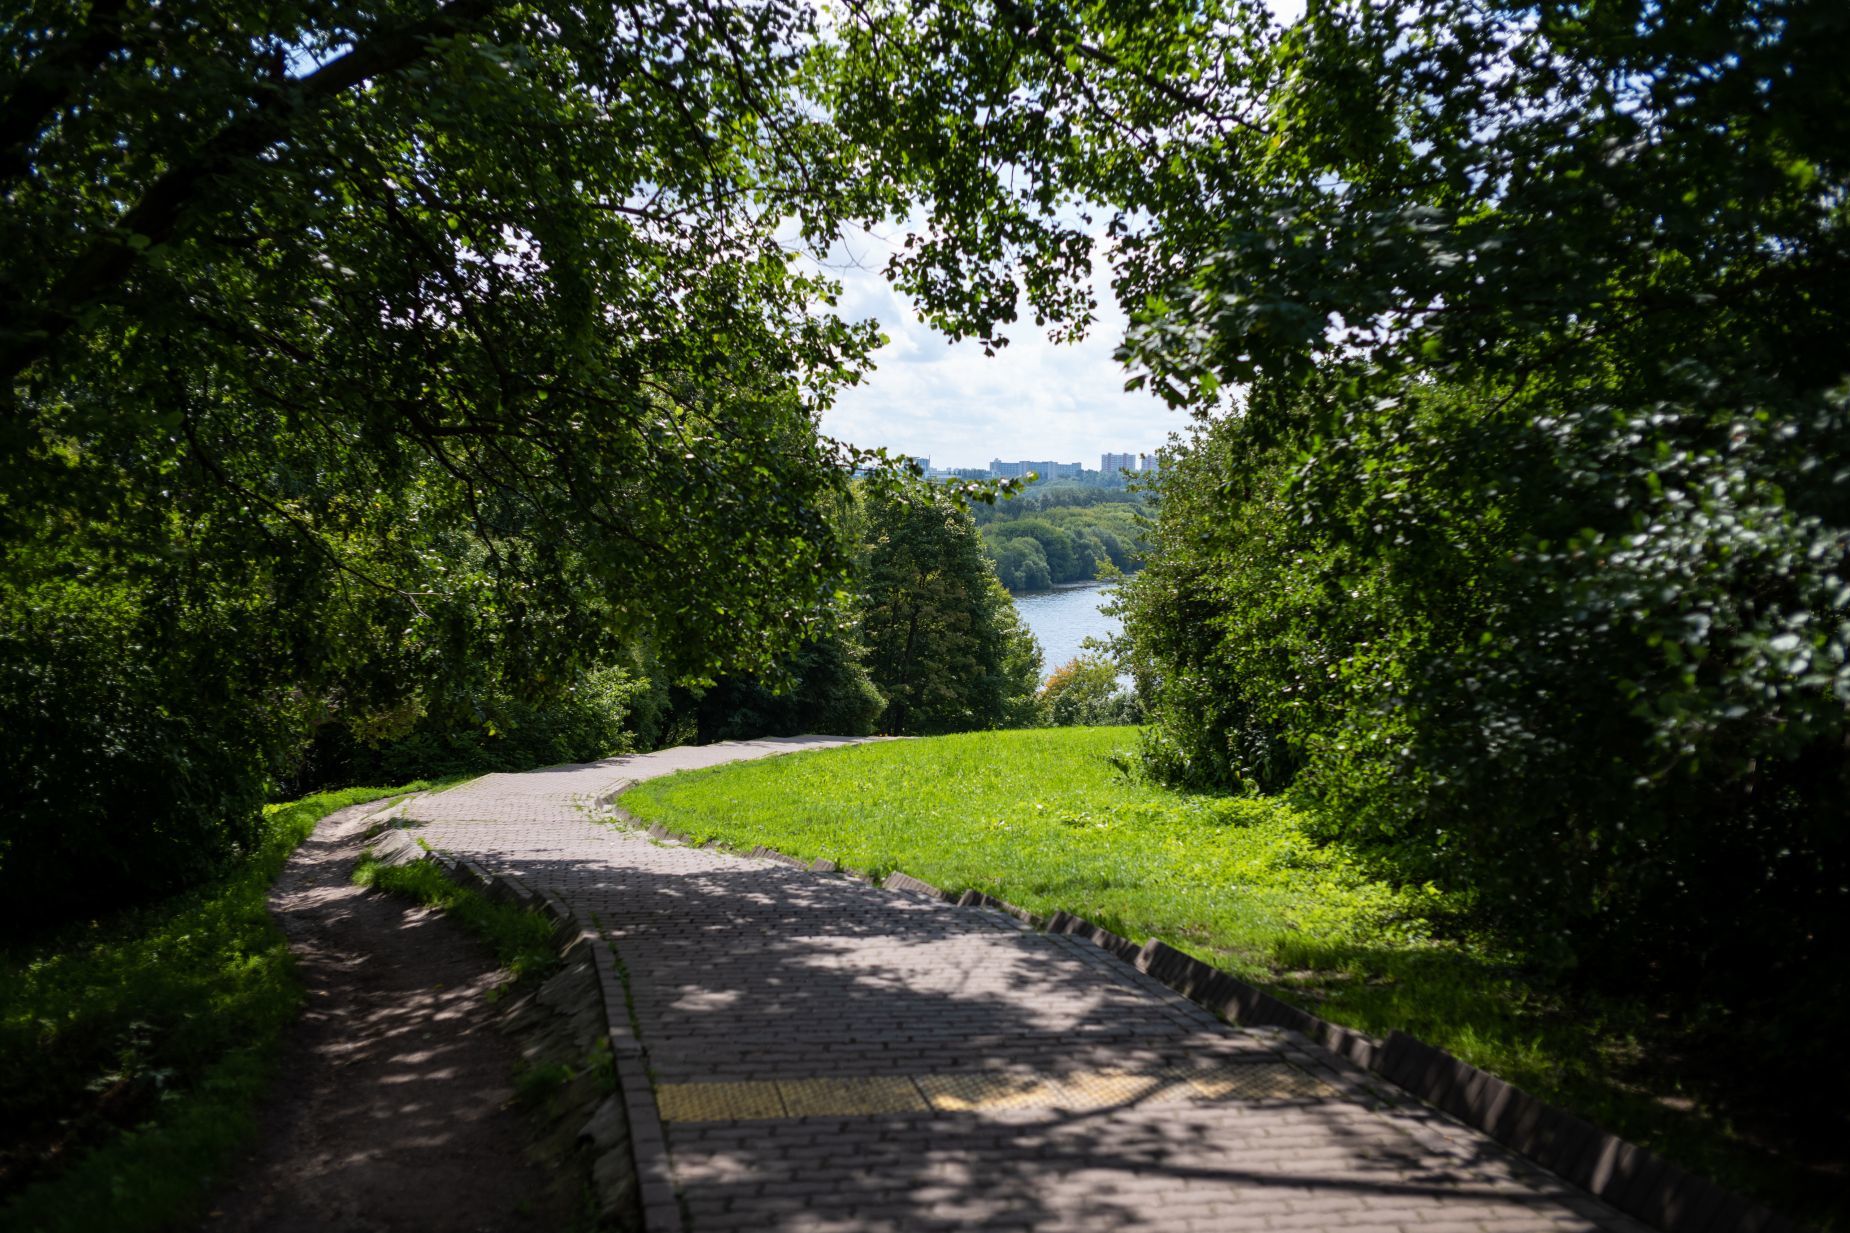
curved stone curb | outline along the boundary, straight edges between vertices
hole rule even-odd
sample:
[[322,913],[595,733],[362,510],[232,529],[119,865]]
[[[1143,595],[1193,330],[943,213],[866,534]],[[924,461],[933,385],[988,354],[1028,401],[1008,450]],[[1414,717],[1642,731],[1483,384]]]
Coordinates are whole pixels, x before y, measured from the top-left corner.
[[[839,871],[898,893],[1005,913],[1028,927],[1088,942],[1236,1026],[1277,1029],[1301,1035],[1366,1074],[1387,1082],[1615,1208],[1670,1233],[1801,1233],[1803,1227],[1766,1207],[1731,1192],[1617,1136],[1608,1133],[1437,1048],[1394,1030],[1380,1041],[1296,1008],[1229,974],[1155,939],[1140,945],[1063,910],[1046,919],[980,891],[949,892],[896,869],[881,880],[851,869]],[[745,853],[716,842],[700,845],[816,872],[835,872],[840,867],[824,858],[810,863],[759,844]],[[659,824],[645,824],[615,803],[618,791],[608,800],[608,818],[642,830],[658,841],[693,844],[691,837]]]
[[[649,1233],[683,1233],[683,1219],[673,1186],[666,1141],[649,1076],[646,1051],[631,1026],[625,987],[616,956],[592,918],[573,911],[551,890],[530,888],[514,874],[489,871],[477,862],[428,847],[388,821],[380,823],[371,849],[376,859],[392,866],[430,859],[447,875],[494,898],[527,909],[542,909],[551,917],[562,952],[581,944],[589,948],[603,1005],[606,1030],[618,1082],[614,1101],[620,1101],[628,1126],[627,1142],[603,1128],[610,1115],[602,1109],[581,1134],[600,1147],[612,1148],[593,1167],[594,1182],[600,1191],[615,1194],[633,1186],[640,1200],[642,1227]],[[620,1154],[628,1157],[627,1162],[611,1159]]]
[[628,1116],[631,1148],[642,1209],[643,1227],[651,1233],[682,1233],[683,1221],[672,1178],[666,1139],[649,1074],[646,1050],[630,1023],[626,988],[614,952],[592,919],[569,914],[561,901],[553,900],[591,947],[605,1008],[607,1029],[617,1073],[619,1093]]

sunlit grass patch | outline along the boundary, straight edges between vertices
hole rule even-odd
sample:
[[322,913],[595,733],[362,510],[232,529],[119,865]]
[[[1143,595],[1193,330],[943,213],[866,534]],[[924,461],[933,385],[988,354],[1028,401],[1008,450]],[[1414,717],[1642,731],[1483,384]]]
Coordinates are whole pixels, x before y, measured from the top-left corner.
[[1135,729],[1099,728],[996,732],[860,746],[817,755],[785,756],[650,781],[624,795],[623,805],[645,821],[661,821],[698,839],[768,845],[805,858],[823,857],[880,875],[899,868],[947,887],[983,889],[1041,913],[1065,908],[1113,929],[1219,953],[1236,969],[1263,977],[1274,969],[1274,954],[1306,937],[1326,946],[1389,939],[1409,947],[1427,944],[1436,900],[1386,887],[1341,852],[1312,842],[1303,816],[1282,801],[1181,795],[1124,774],[1121,755],[1135,748]]
[[560,961],[551,921],[537,911],[525,910],[495,902],[479,892],[456,883],[428,860],[396,865],[386,864],[369,855],[357,864],[353,876],[354,882],[411,899],[441,912],[487,943],[515,980],[547,975],[558,968]]

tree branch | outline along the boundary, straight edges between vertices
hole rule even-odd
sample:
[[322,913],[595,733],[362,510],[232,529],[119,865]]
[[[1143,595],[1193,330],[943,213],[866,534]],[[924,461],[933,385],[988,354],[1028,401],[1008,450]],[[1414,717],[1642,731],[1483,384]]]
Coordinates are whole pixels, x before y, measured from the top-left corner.
[[292,124],[364,81],[403,70],[427,54],[431,41],[463,33],[494,13],[498,0],[454,0],[434,17],[375,35],[296,82],[262,86],[256,106],[209,138],[190,156],[179,159],[147,188],[139,201],[122,215],[109,234],[95,240],[40,303],[14,310],[0,336],[0,384],[6,384],[47,353],[53,344],[73,327],[83,309],[105,301],[141,263],[146,249],[172,239],[203,186],[287,135]]
[[0,183],[11,182],[26,174],[30,167],[29,149],[49,125],[57,111],[72,103],[76,85],[97,70],[109,53],[120,47],[126,0],[94,0],[85,27],[75,36],[45,50],[21,77],[13,90],[0,103]]

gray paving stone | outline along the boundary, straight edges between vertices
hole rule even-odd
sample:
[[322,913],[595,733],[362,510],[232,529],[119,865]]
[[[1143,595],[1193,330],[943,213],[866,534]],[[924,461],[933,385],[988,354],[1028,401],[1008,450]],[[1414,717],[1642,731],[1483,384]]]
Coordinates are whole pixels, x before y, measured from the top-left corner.
[[[1355,1081],[1355,1066],[1285,1030],[1234,1028],[1086,940],[1036,932],[1003,912],[890,891],[772,859],[687,847],[608,824],[611,800],[627,784],[671,771],[843,743],[820,737],[684,748],[520,775],[491,775],[398,808],[410,835],[560,902],[609,940],[628,977],[608,972],[614,1036],[635,1035],[656,1085],[980,1073],[1050,1076],[1251,1061],[1289,1062],[1330,1081],[1327,1099],[1256,1102],[1205,1100],[1074,1109],[988,1107],[962,1111],[667,1123],[666,1160],[680,1207],[645,1176],[649,1216],[661,1228],[686,1217],[693,1231],[870,1233],[988,1228],[1013,1230],[1494,1229],[1559,1228],[1629,1233],[1642,1227],[1432,1110],[1385,1103]],[[635,1115],[649,1097],[626,1090],[639,1151],[658,1139]],[[641,1061],[621,1068],[632,1088],[643,1083]]]

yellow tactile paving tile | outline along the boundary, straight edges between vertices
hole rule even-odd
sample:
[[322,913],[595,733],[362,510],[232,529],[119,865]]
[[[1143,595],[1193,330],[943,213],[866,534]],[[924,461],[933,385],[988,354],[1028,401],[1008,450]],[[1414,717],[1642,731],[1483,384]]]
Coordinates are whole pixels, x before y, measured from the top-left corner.
[[1159,1103],[1197,1097],[1196,1090],[1179,1078],[1166,1073],[1153,1074],[1123,1071],[1074,1072],[1060,1078],[1061,1106],[1076,1108],[1103,1108],[1134,1104]]
[[1204,1069],[1174,1068],[1168,1073],[1184,1081],[1202,1096],[1214,1101],[1241,1100],[1253,1101],[1334,1097],[1337,1093],[1331,1086],[1288,1064],[1253,1062],[1221,1065]]
[[904,1077],[854,1077],[850,1078],[816,1078],[778,1081],[776,1085],[790,1116],[849,1116],[928,1111],[929,1106],[911,1079]]
[[659,1085],[656,1090],[657,1105],[663,1120],[669,1122],[700,1122],[779,1118],[787,1116],[775,1082],[721,1082]]
[[1058,1105],[1061,1088],[1058,1080],[1045,1076],[998,1073],[920,1075],[915,1081],[934,1109],[940,1111],[966,1111],[990,1109],[1054,1107]]
[[815,1116],[863,1116],[915,1112],[965,1112],[1031,1108],[1096,1109],[1203,1099],[1216,1102],[1323,1099],[1338,1095],[1333,1087],[1284,1062],[1244,1062],[1140,1072],[1121,1070],[1081,1071],[1058,1076],[1010,1073],[960,1073],[907,1076],[831,1077],[770,1081],[667,1084],[657,1088],[657,1102],[664,1122],[704,1122]]

